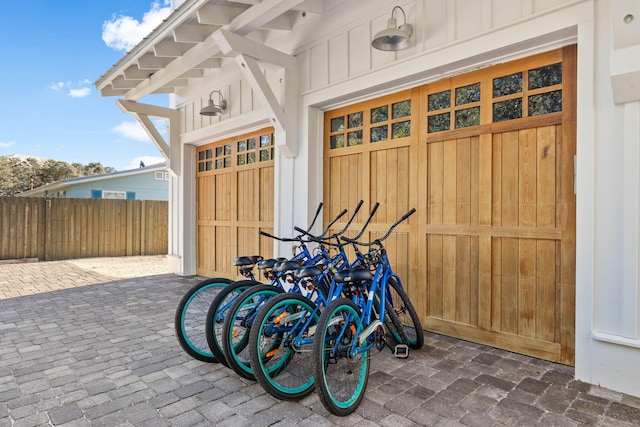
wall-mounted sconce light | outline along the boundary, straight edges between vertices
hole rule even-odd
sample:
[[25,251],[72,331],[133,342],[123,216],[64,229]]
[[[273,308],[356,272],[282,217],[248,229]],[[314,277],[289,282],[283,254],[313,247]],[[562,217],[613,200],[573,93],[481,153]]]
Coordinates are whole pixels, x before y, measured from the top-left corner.
[[[391,17],[388,21],[386,29],[377,33],[371,43],[374,48],[385,51],[395,51],[407,48],[410,44],[410,39],[413,29],[411,25],[406,23],[406,15],[403,9],[399,6],[395,6],[392,10]],[[404,19],[404,23],[398,27],[394,14],[397,8],[402,12]]]
[[[208,105],[201,109],[200,114],[204,116],[218,116],[222,114],[226,110],[227,106],[227,101],[223,97],[222,93],[218,90],[213,90],[209,96]],[[213,103],[212,97],[215,92],[219,95],[220,101],[217,105]]]

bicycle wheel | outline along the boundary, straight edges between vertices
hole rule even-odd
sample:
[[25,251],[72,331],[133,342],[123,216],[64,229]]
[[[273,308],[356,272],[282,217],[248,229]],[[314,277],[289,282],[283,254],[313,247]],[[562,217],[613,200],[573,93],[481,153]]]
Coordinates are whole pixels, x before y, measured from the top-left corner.
[[221,363],[228,367],[228,363],[225,358],[224,352],[222,346],[222,331],[225,318],[236,298],[244,291],[252,286],[259,285],[260,282],[249,280],[241,280],[230,284],[218,293],[209,307],[205,323],[205,333],[207,342],[212,353],[217,359]]
[[229,310],[225,318],[221,333],[222,339],[222,347],[227,364],[239,375],[246,379],[255,380],[249,357],[249,352],[247,348],[250,330],[257,313],[268,300],[274,296],[285,291],[281,288],[271,285],[259,285],[246,290],[238,296]]
[[308,298],[301,295],[286,293],[271,298],[258,313],[251,328],[248,347],[251,365],[255,378],[270,395],[282,400],[297,400],[311,393],[314,387],[313,352],[313,341],[310,335],[315,331],[319,315],[315,303]]
[[324,308],[319,319],[314,344],[316,390],[322,403],[328,411],[335,415],[345,416],[354,412],[362,400],[367,384],[370,367],[369,358],[369,351],[358,353],[353,358],[349,355],[354,340],[358,340],[355,333],[361,314],[361,309],[350,300],[346,298],[341,298],[333,301]]
[[175,314],[174,323],[177,337],[180,344],[184,351],[194,358],[205,362],[214,363],[219,361],[213,354],[210,349],[207,342],[205,332],[205,323],[209,307],[211,303],[220,290],[230,284],[231,280],[224,278],[210,278],[200,282],[191,288],[181,299],[179,303]]
[[402,328],[408,339],[407,345],[413,349],[419,349],[423,347],[424,343],[424,333],[417,313],[406,293],[395,278],[391,277],[388,282],[387,291],[390,302],[402,325]]

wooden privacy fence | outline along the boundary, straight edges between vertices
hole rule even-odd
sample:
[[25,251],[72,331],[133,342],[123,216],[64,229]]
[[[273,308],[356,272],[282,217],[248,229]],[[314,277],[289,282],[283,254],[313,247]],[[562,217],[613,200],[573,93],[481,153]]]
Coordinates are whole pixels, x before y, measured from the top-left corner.
[[57,260],[92,257],[145,255],[166,254],[168,249],[168,202],[162,201],[84,199],[56,199],[9,197],[0,197],[0,260],[31,258],[42,260]]

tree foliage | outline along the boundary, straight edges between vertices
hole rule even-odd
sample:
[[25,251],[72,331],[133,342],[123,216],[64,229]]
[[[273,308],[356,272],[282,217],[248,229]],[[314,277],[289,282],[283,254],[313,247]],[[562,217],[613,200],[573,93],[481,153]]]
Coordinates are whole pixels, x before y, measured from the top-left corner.
[[29,158],[23,159],[16,157],[0,157],[0,196],[10,196],[44,185],[70,178],[115,172],[115,168],[103,166],[100,162],[93,162],[86,165],[79,163],[71,163],[51,159],[42,161],[35,158]]

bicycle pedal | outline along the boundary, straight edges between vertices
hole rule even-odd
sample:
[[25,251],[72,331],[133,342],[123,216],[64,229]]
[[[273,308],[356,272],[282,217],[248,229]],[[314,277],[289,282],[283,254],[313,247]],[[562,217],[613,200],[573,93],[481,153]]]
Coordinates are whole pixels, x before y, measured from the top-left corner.
[[408,357],[409,353],[409,349],[407,345],[403,344],[397,344],[394,349],[393,353],[396,358],[404,359]]

